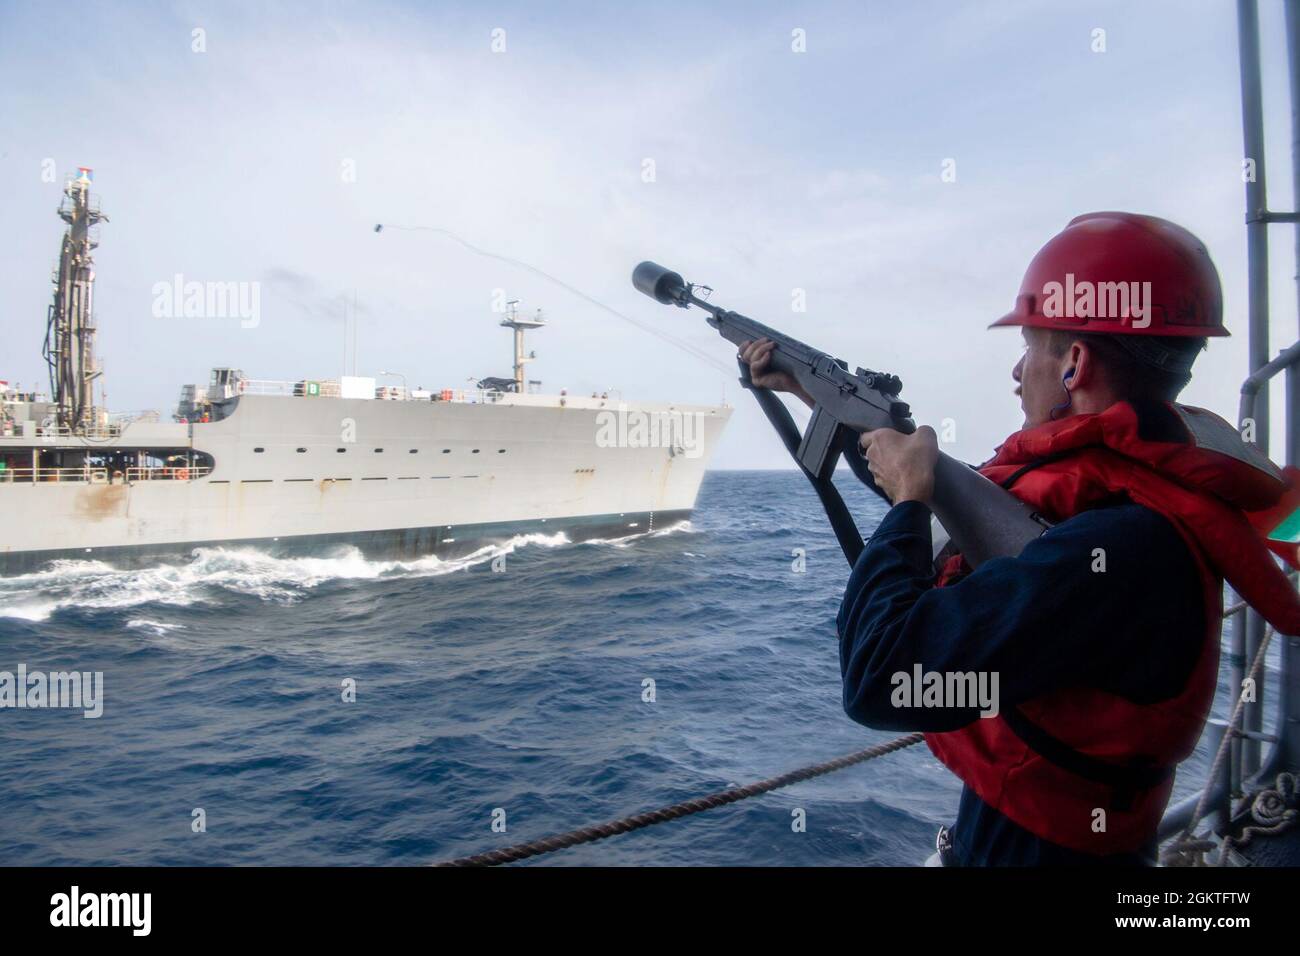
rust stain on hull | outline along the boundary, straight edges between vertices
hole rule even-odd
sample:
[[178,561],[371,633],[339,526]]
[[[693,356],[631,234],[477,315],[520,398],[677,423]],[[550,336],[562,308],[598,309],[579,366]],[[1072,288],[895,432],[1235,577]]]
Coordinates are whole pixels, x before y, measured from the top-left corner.
[[125,515],[129,498],[129,488],[125,485],[93,485],[79,489],[75,499],[75,512],[78,517],[89,520],[101,520]]

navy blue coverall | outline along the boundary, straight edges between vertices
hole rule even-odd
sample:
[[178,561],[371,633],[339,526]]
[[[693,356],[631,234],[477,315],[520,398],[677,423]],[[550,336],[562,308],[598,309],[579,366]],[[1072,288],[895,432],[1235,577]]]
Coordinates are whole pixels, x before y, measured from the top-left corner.
[[[912,671],[918,661],[926,672],[997,672],[1000,711],[1059,689],[1082,686],[1102,689],[1138,703],[1157,702],[1180,694],[1194,667],[1206,633],[1201,580],[1185,541],[1163,515],[1130,502],[1086,511],[1052,528],[1016,557],[990,560],[966,577],[943,588],[935,587],[929,509],[915,501],[893,506],[874,533],[851,573],[837,620],[845,711],[855,720],[873,728],[906,731],[950,731],[980,718],[978,708],[894,707],[892,675]],[[989,806],[965,786],[952,832],[954,856],[959,865],[1140,864],[1154,861],[1154,842],[1140,854],[1101,858],[1082,854],[1038,838]],[[1096,548],[1105,549],[1105,572],[1092,571]]]

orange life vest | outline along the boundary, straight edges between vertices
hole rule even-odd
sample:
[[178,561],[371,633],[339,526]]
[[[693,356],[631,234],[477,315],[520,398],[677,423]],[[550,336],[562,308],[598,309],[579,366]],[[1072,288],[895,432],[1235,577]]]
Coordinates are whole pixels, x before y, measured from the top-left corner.
[[[1217,680],[1224,579],[1283,634],[1300,635],[1300,599],[1245,513],[1272,507],[1287,488],[1282,472],[1226,422],[1209,411],[1174,404],[1121,402],[1098,414],[1074,416],[1013,434],[980,471],[1053,520],[1061,521],[1086,510],[1126,499],[1157,511],[1173,524],[1188,546],[1201,577],[1206,627],[1198,660],[1181,694],[1155,704],[1139,704],[1095,688],[1077,687],[1053,692],[951,732],[925,734],[934,754],[993,808],[1042,839],[1095,856],[1138,851],[1153,838],[1173,786],[1173,768],[1192,752],[1209,713]],[[939,585],[948,584],[969,569],[957,555],[946,564]]]

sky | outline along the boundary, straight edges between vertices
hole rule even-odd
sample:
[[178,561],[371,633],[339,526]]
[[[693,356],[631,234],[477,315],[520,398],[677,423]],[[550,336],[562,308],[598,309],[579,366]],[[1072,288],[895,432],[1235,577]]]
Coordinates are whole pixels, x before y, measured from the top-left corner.
[[[1244,194],[1235,5],[1224,0],[1019,0],[779,4],[207,3],[59,4],[0,1],[0,378],[34,387],[47,381],[40,348],[63,225],[55,213],[66,173],[90,165],[106,216],[96,257],[96,311],[109,407],[172,413],[182,383],[205,382],[212,366],[235,366],[257,379],[329,378],[344,371],[346,303],[356,300],[356,372],[438,389],[510,372],[512,343],[493,306],[510,297],[549,320],[529,341],[538,358],[527,370],[548,392],[614,390],[623,398],[735,405],[713,467],[786,468],[790,461],[751,398],[735,384],[733,349],[704,324],[702,313],[664,308],[631,289],[635,263],[652,258],[715,290],[712,299],[858,365],[899,374],[918,422],[948,424],[949,453],[978,462],[1022,422],[1009,371],[1022,352],[1019,332],[985,327],[1012,306],[1026,263],[1076,214],[1113,208],[1169,217],[1202,237],[1219,267],[1232,339],[1213,341],[1183,399],[1233,418],[1246,359]],[[1291,209],[1290,124],[1280,0],[1261,0],[1270,207]],[[157,316],[156,285],[185,281],[257,283],[259,318]],[[1291,343],[1296,330],[1295,241],[1289,227],[1272,227],[1274,353]]]

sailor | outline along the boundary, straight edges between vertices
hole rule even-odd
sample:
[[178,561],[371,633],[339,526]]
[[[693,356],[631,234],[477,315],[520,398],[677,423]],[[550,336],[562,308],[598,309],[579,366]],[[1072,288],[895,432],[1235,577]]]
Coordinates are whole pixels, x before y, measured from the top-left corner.
[[[1286,486],[1282,474],[1228,423],[1209,412],[1174,403],[1208,337],[1224,335],[1220,281],[1204,245],[1185,229],[1159,218],[1123,213],[1096,213],[1077,217],[1034,257],[1012,311],[992,326],[1021,326],[1025,352],[1012,370],[1025,421],[981,470],[1056,524],[1017,556],[986,561],[975,570],[954,554],[935,572],[929,507],[938,450],[934,430],[923,426],[910,435],[883,429],[862,434],[861,445],[875,483],[893,503],[851,573],[838,617],[844,707],[851,718],[873,728],[924,732],[929,749],[964,783],[955,825],[940,830],[939,849],[944,865],[1145,865],[1155,862],[1157,827],[1172,791],[1174,767],[1193,751],[1211,707],[1217,679],[1224,578],[1283,633],[1300,634],[1300,601],[1244,514],[1274,505]],[[742,347],[755,384],[801,394],[793,380],[768,368],[772,346],[762,340]],[[969,691],[993,688],[993,701]]]

